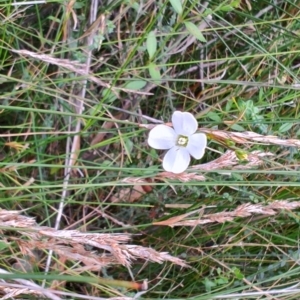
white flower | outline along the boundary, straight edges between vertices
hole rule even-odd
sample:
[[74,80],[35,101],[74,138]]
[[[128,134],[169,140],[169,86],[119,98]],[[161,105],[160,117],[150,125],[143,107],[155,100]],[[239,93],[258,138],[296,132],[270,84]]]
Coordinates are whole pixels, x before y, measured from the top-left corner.
[[165,150],[169,149],[163,159],[163,167],[166,171],[176,173],[176,174],[184,172],[187,168],[190,162],[190,155],[197,159],[202,158],[207,144],[207,139],[205,134],[201,133],[195,133],[198,128],[197,122],[195,118],[191,113],[185,112],[175,111],[172,116],[172,121],[174,129],[165,125],[157,125],[149,132],[148,143],[152,148],[157,149]]

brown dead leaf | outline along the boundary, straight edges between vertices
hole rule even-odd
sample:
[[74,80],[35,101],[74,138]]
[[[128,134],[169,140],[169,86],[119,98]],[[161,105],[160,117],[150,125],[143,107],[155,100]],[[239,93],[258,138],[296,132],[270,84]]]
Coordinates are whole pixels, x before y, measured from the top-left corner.
[[145,178],[140,178],[128,177],[124,179],[123,178],[122,182],[127,183],[132,183],[133,185],[132,187],[128,188],[123,188],[118,192],[113,195],[110,199],[110,201],[114,203],[117,202],[126,202],[130,203],[134,202],[138,200],[145,194],[149,193],[153,190],[152,186],[147,184],[153,182],[153,180],[149,178],[143,179]]
[[164,225],[172,227],[177,225],[175,224],[183,220],[187,217],[196,213],[200,213],[202,209],[202,208],[198,210],[197,210],[184,214],[183,214],[179,216],[172,217],[166,220],[159,222],[154,222],[153,225]]
[[111,197],[110,201],[114,203],[117,202],[125,202],[132,203],[137,201],[145,194],[151,192],[152,188],[153,187],[149,186],[136,185],[132,188],[126,188],[122,189],[117,193],[116,193]]

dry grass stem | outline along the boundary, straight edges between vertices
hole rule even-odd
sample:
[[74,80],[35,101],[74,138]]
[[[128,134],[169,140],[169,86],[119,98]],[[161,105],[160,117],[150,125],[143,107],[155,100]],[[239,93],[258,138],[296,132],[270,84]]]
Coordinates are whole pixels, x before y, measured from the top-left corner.
[[[126,244],[130,241],[131,234],[111,234],[83,233],[76,230],[56,230],[52,228],[44,226],[38,226],[32,218],[20,215],[20,212],[14,211],[0,210],[0,227],[9,229],[16,228],[21,237],[17,238],[14,237],[14,241],[18,244],[23,254],[32,257],[32,250],[36,248],[40,250],[51,250],[60,256],[66,259],[82,263],[85,267],[80,270],[101,270],[102,267],[114,264],[120,264],[129,268],[134,260],[141,259],[148,262],[162,263],[168,261],[183,267],[187,267],[187,264],[182,260],[172,256],[164,252],[161,253],[153,249],[136,245],[130,245]],[[99,254],[94,251],[90,251],[86,250],[85,245],[96,248]]]
[[[112,121],[105,121],[102,126],[102,130],[103,128],[104,132],[97,133],[92,140],[90,144],[92,145],[90,146],[94,146],[102,141],[105,137],[107,133],[105,130],[109,131],[109,129],[114,128],[112,127],[116,126],[116,122]],[[119,114],[114,115],[112,119],[115,120],[122,120],[127,115],[123,112],[117,113]],[[124,112],[125,111],[127,111],[130,109],[131,103],[127,102],[123,107]]]
[[[66,149],[65,170],[64,168],[65,179],[63,184],[64,186],[63,190],[61,194],[61,199],[59,204],[58,213],[56,217],[55,226],[55,230],[59,229],[60,223],[64,208],[65,204],[65,199],[68,194],[68,188],[70,177],[72,171],[72,166],[76,164],[80,150],[81,140],[80,134],[76,134],[73,139],[71,145],[71,140],[69,137],[67,140]],[[86,42],[87,50],[87,55],[85,64],[81,70],[79,68],[80,72],[75,72],[76,76],[79,74],[82,75],[86,75],[88,79],[92,60],[92,42],[93,37],[88,37]],[[73,83],[72,94],[74,94],[74,98],[70,97],[70,101],[73,105],[75,111],[78,115],[82,115],[84,108],[84,101],[80,101],[75,97],[76,93],[76,86],[78,85],[75,80]],[[95,20],[95,15],[92,13],[97,11],[98,5],[98,0],[91,0],[90,24]],[[79,88],[81,99],[85,99],[87,88],[87,79],[83,79],[81,83]],[[45,269],[46,273],[48,272],[50,267],[53,249],[51,249],[49,253]],[[81,120],[77,118],[75,127],[75,131],[79,133],[81,129]],[[73,122],[69,116],[70,122],[68,126],[69,131],[72,127],[71,125]],[[74,19],[78,18],[75,13],[71,7],[73,18]]]
[[[17,282],[23,285],[23,287],[19,289],[13,288],[14,289],[9,288],[5,288],[1,287],[0,289],[2,289],[6,294],[5,296],[0,299],[13,299],[13,297],[15,297],[20,294],[31,294],[29,295],[35,294],[48,297],[48,299],[57,300],[61,300],[61,298],[57,296],[52,292],[51,292],[46,289],[42,288],[36,284],[30,281],[22,279],[13,279]],[[7,270],[0,269],[0,274],[10,274],[12,273],[5,271]]]
[[59,59],[47,54],[40,54],[27,50],[21,50],[11,49],[11,51],[21,55],[28,56],[42,61],[45,62],[67,69],[72,72],[77,73],[100,86],[102,86],[111,89],[112,91],[119,90],[124,91],[122,92],[144,95],[152,95],[152,93],[144,92],[118,87],[112,87],[111,85],[104,82],[97,77],[93,75],[86,72],[86,65],[84,64],[79,63],[79,62],[67,59]]
[[236,154],[235,151],[229,150],[224,154],[215,160],[214,160],[204,164],[195,165],[190,168],[205,171],[227,168],[236,169],[248,169],[259,166],[260,165],[264,162],[263,158],[273,156],[274,154],[269,152],[255,151],[253,151],[249,153],[247,153],[247,161],[245,164],[241,164],[239,159]]
[[101,86],[108,88],[112,87],[98,78],[90,74],[86,73],[86,65],[73,60],[56,58],[50,55],[46,54],[40,54],[27,50],[17,50],[13,49],[10,51],[17,53],[21,55],[28,56],[32,58],[40,60],[44,62],[50,63],[57,66],[67,69],[72,72],[77,73],[87,78],[98,85]]
[[[191,166],[193,170],[207,171],[216,170],[227,168],[234,169],[248,169],[259,166],[264,163],[263,158],[266,157],[273,156],[273,154],[269,152],[255,151],[251,151],[253,152],[247,154],[247,163],[241,164],[235,152],[229,149],[227,152],[218,158],[208,163]],[[157,174],[155,178],[159,180],[165,180],[167,179],[178,180],[182,182],[188,182],[193,180],[196,181],[204,181],[205,177],[196,173],[187,173],[185,172],[180,174],[176,174],[169,172],[162,172]]]
[[[146,289],[143,289],[143,291],[136,293],[135,297],[114,297],[106,298],[94,296],[68,292],[55,290],[51,289],[44,289],[36,285],[32,285],[28,289],[25,284],[21,284],[9,283],[1,281],[0,290],[7,294],[0,299],[13,299],[14,296],[22,294],[35,294],[41,296],[37,299],[51,299],[58,300],[62,298],[60,298],[54,295],[54,297],[50,298],[50,293],[65,296],[62,299],[66,299],[66,297],[70,297],[67,299],[77,299],[100,300],[133,300],[138,299],[139,295],[143,295]],[[40,298],[44,295],[48,295],[47,298]],[[33,282],[28,282],[31,284]],[[21,299],[23,298],[18,298]]]
[[[276,136],[267,136],[263,135],[253,132],[249,131],[239,132],[233,132],[220,130],[216,130],[207,128],[199,128],[199,131],[208,135],[208,137],[214,140],[221,141],[225,143],[225,145],[227,141],[232,141],[239,144],[247,144],[256,143],[268,145],[272,144],[277,145],[289,147],[295,147],[300,148],[300,140],[296,139],[282,139]],[[144,128],[150,130],[157,126],[156,124],[139,124],[139,127]],[[172,123],[165,123],[165,125],[172,126]]]
[[[195,165],[191,167],[194,170],[206,171],[217,170],[226,168],[235,169],[248,169],[259,166],[264,163],[263,158],[273,156],[274,154],[267,152],[257,151],[253,151],[247,154],[247,163],[241,164],[239,159],[234,151],[228,150],[227,152],[218,158],[210,162],[203,164]],[[130,183],[134,184],[134,188],[125,188],[113,196],[111,198],[111,202],[133,202],[139,199],[146,193],[151,191],[152,187],[146,184],[150,182],[142,178],[126,178],[121,181],[125,183]],[[178,180],[182,182],[197,181],[204,181],[205,177],[196,173],[191,173],[183,172],[185,173],[176,174],[169,172],[160,172],[152,179],[161,181],[172,180]]]
[[178,180],[182,182],[197,181],[204,181],[205,179],[206,178],[202,175],[201,175],[194,173],[183,173],[177,174],[169,172],[162,172],[158,174],[157,173],[156,179],[165,181],[167,179]]
[[198,215],[194,218],[187,219],[190,215],[199,213],[199,210],[191,212],[162,221],[153,223],[153,225],[161,225],[173,227],[178,226],[188,226],[192,227],[205,224],[212,223],[223,223],[228,221],[232,221],[238,217],[243,218],[258,214],[263,215],[268,215],[268,216],[277,214],[281,210],[292,210],[300,207],[300,202],[276,201],[272,203],[267,205],[246,203],[241,205],[231,212],[223,212],[212,214],[203,214],[200,219]]
[[300,148],[300,140],[296,139],[282,139],[276,136],[266,136],[253,132],[249,131],[241,132],[232,132],[219,130],[215,130],[206,128],[200,128],[199,131],[207,134],[211,138],[215,140],[226,142],[227,141],[232,141],[236,143],[242,144],[257,143],[268,145],[270,144],[283,146],[288,147],[295,147]]

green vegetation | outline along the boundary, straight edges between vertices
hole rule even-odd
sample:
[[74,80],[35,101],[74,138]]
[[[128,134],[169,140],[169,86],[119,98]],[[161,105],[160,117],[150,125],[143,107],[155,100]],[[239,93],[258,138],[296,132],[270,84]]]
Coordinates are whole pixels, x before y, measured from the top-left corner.
[[[300,5],[298,1],[179,1],[140,1],[114,0],[101,2],[81,0],[20,3],[8,0],[0,3],[0,222],[1,231],[0,252],[0,292],[16,299],[39,299],[43,295],[50,299],[106,299],[117,297],[121,299],[299,299],[299,263],[300,187],[299,156],[300,140],[299,103]],[[147,143],[149,129],[158,124],[171,122],[172,113],[177,110],[193,113],[199,125],[199,131],[208,134],[208,147],[201,161],[193,159],[185,174],[164,173],[161,162],[164,152],[150,148]],[[28,288],[30,281],[36,285],[32,290],[21,290],[20,286]]]

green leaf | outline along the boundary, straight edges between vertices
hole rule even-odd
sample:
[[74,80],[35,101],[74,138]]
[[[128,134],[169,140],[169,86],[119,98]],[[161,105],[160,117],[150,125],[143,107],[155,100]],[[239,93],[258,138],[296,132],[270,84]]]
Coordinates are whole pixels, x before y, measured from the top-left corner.
[[182,15],[183,11],[183,9],[182,5],[181,0],[170,0],[170,2],[173,8],[178,15]]
[[241,4],[241,0],[235,0],[233,1],[232,1],[231,5],[236,8],[239,8]]
[[7,243],[0,241],[0,250],[3,250],[8,248],[9,247],[8,243]]
[[228,147],[234,147],[235,146],[235,142],[231,140],[227,139],[226,138],[225,143]]
[[235,123],[235,124],[230,125],[230,128],[233,130],[237,131],[242,132],[246,131],[245,128],[240,125]]
[[216,283],[210,280],[209,280],[206,276],[202,282],[204,285],[207,292],[210,292],[214,286],[215,287],[216,287]]
[[239,161],[247,161],[248,159],[248,153],[245,151],[241,149],[237,149],[236,148],[235,153]]
[[231,109],[233,105],[233,101],[234,100],[230,99],[226,102],[225,111],[228,112],[231,110]]
[[153,58],[155,53],[157,49],[157,42],[156,35],[154,31],[150,31],[152,32],[149,32],[146,42],[146,47],[149,55],[150,61]]
[[102,91],[102,97],[104,101],[105,99],[105,103],[111,103],[117,99],[117,96],[111,91],[112,90],[108,88],[104,88]]
[[207,113],[206,116],[212,120],[218,122],[222,122],[222,120],[218,114],[214,112],[210,111],[212,112]]
[[202,33],[201,32],[198,28],[194,23],[190,22],[186,21],[188,22],[184,22],[185,25],[189,33],[195,37],[201,42],[206,42],[206,40]]
[[229,5],[225,5],[220,8],[221,12],[222,11],[228,12],[234,10],[235,8],[239,8],[240,4],[241,1],[239,0],[235,0],[237,1],[232,1]]
[[221,277],[215,280],[215,282],[219,285],[223,285],[228,283],[228,278],[224,277],[226,276],[221,276]]
[[157,65],[153,63],[150,63],[148,66],[150,75],[152,79],[153,79],[155,83],[159,84],[161,80],[161,76],[160,71]]
[[226,6],[222,6],[220,9],[220,11],[229,12],[234,10],[234,8],[230,5],[224,5]]
[[147,82],[142,80],[134,80],[136,81],[131,81],[127,83],[126,83],[125,87],[126,89],[135,90],[140,90],[144,88],[146,86]]
[[244,276],[241,271],[241,270],[235,267],[233,267],[232,270],[234,274],[237,279],[241,280],[245,277]]
[[282,133],[283,133],[291,129],[294,124],[292,123],[285,123],[281,125],[279,129],[279,132]]

